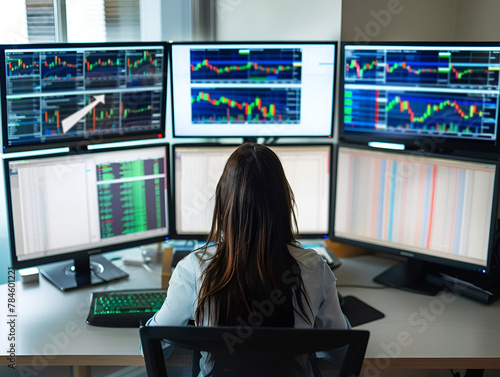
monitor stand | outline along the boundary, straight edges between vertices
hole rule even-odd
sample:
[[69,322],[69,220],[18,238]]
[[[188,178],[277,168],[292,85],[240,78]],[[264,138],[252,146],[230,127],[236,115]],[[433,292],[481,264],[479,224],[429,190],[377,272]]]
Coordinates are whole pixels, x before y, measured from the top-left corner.
[[119,268],[102,256],[90,256],[86,253],[81,253],[74,258],[74,261],[53,264],[44,266],[40,270],[41,274],[62,291],[97,284],[104,283],[109,281],[128,277],[128,274]]
[[428,281],[428,275],[425,262],[412,259],[406,261],[398,264],[388,269],[373,279],[375,282],[394,288],[421,294],[433,296],[442,290],[442,286],[440,286],[433,284]]

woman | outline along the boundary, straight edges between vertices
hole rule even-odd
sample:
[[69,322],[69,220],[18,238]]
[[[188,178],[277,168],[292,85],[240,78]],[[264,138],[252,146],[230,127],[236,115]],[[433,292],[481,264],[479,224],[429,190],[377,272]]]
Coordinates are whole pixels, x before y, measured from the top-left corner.
[[[309,327],[347,329],[348,325],[341,311],[336,290],[336,279],[321,257],[315,251],[302,249],[294,237],[295,220],[293,195],[278,157],[270,148],[254,143],[245,143],[235,150],[228,160],[216,189],[213,221],[207,244],[178,263],[172,275],[164,305],[146,325],[153,326],[171,326],[186,325],[189,320],[194,320],[196,325],[207,326],[240,326]],[[205,356],[201,364],[201,375],[207,375],[217,361]]]

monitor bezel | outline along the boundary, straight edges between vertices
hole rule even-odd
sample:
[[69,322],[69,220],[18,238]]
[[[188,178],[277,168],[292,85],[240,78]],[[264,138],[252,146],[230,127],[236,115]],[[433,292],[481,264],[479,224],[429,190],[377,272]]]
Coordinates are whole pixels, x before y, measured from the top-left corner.
[[[184,240],[182,239],[191,240],[206,241],[208,234],[198,233],[184,233],[178,232],[177,221],[176,190],[176,170],[175,165],[176,153],[176,149],[185,147],[190,148],[210,148],[227,147],[235,149],[241,145],[233,143],[210,143],[178,143],[172,145],[171,172],[172,177],[171,186],[171,219],[170,238]],[[329,149],[329,156],[330,176],[328,180],[329,187],[328,210],[328,228],[326,233],[302,233],[299,228],[299,234],[294,236],[298,239],[327,239],[332,230],[332,200],[333,178],[334,174],[332,168],[334,149],[333,143],[319,142],[317,143],[309,143],[305,144],[299,143],[285,143],[267,144],[266,147],[304,147],[327,146]]]
[[[177,41],[169,41],[170,48],[169,55],[171,77],[170,78],[171,111],[172,133],[172,138],[185,138],[189,139],[198,138],[219,138],[223,139],[232,138],[244,138],[271,137],[304,138],[316,138],[320,137],[330,138],[334,138],[334,128],[336,116],[337,85],[339,42],[335,40],[319,40],[295,41],[289,40],[281,41],[272,40],[268,41]],[[313,135],[289,135],[287,134],[263,135],[252,133],[241,135],[214,134],[210,135],[183,135],[176,133],[174,87],[175,73],[173,67],[173,57],[172,48],[177,45],[193,46],[227,45],[227,46],[236,45],[243,45],[247,46],[258,45],[288,45],[292,46],[297,45],[334,45],[332,88],[331,118],[329,134]]]
[[[417,150],[423,150],[427,152],[446,153],[452,153],[455,151],[471,151],[482,152],[486,154],[497,153],[500,151],[500,114],[497,114],[496,133],[496,140],[479,140],[450,137],[436,134],[437,135],[412,135],[389,133],[350,131],[344,127],[344,96],[345,74],[345,56],[346,46],[379,46],[426,47],[462,47],[465,49],[468,47],[500,47],[500,42],[461,42],[455,41],[451,42],[435,41],[377,41],[362,42],[348,41],[342,41],[340,46],[339,75],[339,87],[338,91],[339,107],[338,113],[339,125],[339,142],[367,144],[371,142],[384,142],[396,144],[402,144],[406,149]],[[500,104],[500,84],[498,90]]]
[[[4,165],[4,173],[6,197],[6,204],[10,253],[12,267],[15,269],[34,267],[51,263],[68,261],[81,256],[85,254],[89,257],[93,255],[116,251],[148,244],[162,242],[166,241],[169,237],[171,227],[170,212],[171,208],[170,193],[170,146],[167,142],[162,144],[129,146],[125,147],[96,149],[85,153],[80,153],[76,151],[71,151],[67,153],[50,153],[39,155],[32,155],[11,157],[5,156],[3,161]],[[70,252],[63,253],[42,257],[36,257],[32,259],[18,260],[16,251],[12,196],[10,181],[9,161],[42,159],[58,157],[63,158],[69,157],[81,154],[86,155],[129,150],[133,149],[138,150],[159,147],[164,148],[166,161],[165,162],[165,180],[166,194],[165,199],[167,228],[165,234],[150,236],[141,239],[124,241],[102,246],[95,245],[88,247],[83,247]]]
[[[479,273],[488,273],[492,270],[493,266],[496,243],[496,237],[500,229],[497,229],[497,216],[500,214],[498,209],[500,189],[500,161],[487,159],[480,157],[444,154],[431,154],[420,151],[407,151],[380,149],[358,144],[345,143],[341,143],[336,145],[334,153],[334,164],[333,168],[335,172],[333,179],[332,196],[332,208],[331,212],[332,216],[330,239],[335,242],[360,247],[368,250],[381,252],[414,260],[425,262],[444,267],[448,267],[471,271]],[[430,255],[412,250],[406,250],[363,241],[358,241],[348,238],[335,236],[335,208],[337,184],[337,178],[338,154],[341,147],[378,152],[385,152],[409,156],[413,155],[426,157],[490,164],[495,166],[495,175],[493,189],[493,198],[488,245],[488,251],[485,266],[468,262],[459,261]]]
[[100,144],[118,142],[123,142],[143,140],[153,140],[166,139],[167,94],[168,63],[170,50],[167,42],[163,41],[139,41],[132,42],[56,43],[12,44],[0,44],[0,77],[6,78],[6,58],[5,54],[6,50],[17,49],[19,50],[48,49],[52,50],[78,48],[76,49],[108,48],[131,48],[136,47],[141,48],[151,46],[162,46],[164,51],[163,62],[162,102],[160,130],[142,130],[120,134],[112,134],[108,135],[104,133],[93,134],[88,137],[78,136],[43,142],[38,141],[9,144],[7,121],[7,101],[6,80],[0,80],[0,101],[2,129],[2,145],[3,153],[31,151],[67,147],[84,151],[90,146]]

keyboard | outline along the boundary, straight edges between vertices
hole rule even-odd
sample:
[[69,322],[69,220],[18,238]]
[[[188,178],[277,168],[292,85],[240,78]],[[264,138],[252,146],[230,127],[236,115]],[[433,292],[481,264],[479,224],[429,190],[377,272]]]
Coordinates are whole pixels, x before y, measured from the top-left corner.
[[91,294],[90,309],[86,322],[91,325],[95,326],[116,327],[138,327],[145,324],[161,307],[166,297],[166,290],[160,289],[135,289],[133,290],[122,290],[95,292]]

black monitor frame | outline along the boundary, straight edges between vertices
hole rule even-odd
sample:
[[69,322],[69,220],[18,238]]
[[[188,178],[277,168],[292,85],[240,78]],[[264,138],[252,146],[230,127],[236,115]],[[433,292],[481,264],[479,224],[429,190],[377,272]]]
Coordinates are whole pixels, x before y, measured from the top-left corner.
[[[84,153],[73,151],[67,153],[20,156],[9,158],[4,158],[4,170],[6,190],[9,240],[11,262],[13,269],[21,269],[44,265],[40,270],[42,274],[62,291],[94,284],[98,284],[127,277],[126,273],[114,265],[100,254],[153,243],[162,242],[167,239],[170,232],[170,212],[171,208],[170,199],[170,165],[169,144],[163,143],[153,145],[100,149]],[[131,240],[123,240],[105,245],[86,245],[69,252],[64,252],[52,255],[23,260],[18,259],[16,251],[14,218],[9,163],[21,160],[56,158],[63,158],[79,155],[87,156],[93,154],[109,153],[131,150],[139,151],[150,148],[164,148],[165,164],[165,188],[167,192],[165,198],[166,214],[165,212],[166,231],[161,234],[149,235],[139,239]]]
[[[496,42],[439,42],[435,41],[429,42],[422,41],[416,42],[412,41],[408,42],[397,41],[379,42],[364,42],[342,41],[340,48],[339,77],[339,138],[340,142],[367,144],[371,142],[381,142],[397,144],[401,144],[407,149],[439,153],[448,153],[470,151],[481,153],[487,158],[500,151],[500,132],[499,128],[500,116],[497,111],[495,127],[496,140],[488,139],[458,137],[454,136],[450,133],[442,132],[414,133],[408,134],[400,132],[360,131],[351,131],[344,125],[345,113],[344,109],[345,97],[344,89],[346,84],[345,76],[346,64],[346,47],[351,46],[365,48],[374,48],[387,46],[394,48],[400,47],[419,48],[434,48],[443,47],[443,51],[447,48],[467,50],[469,48],[497,48],[500,54],[500,43]],[[498,94],[497,105],[500,105],[500,84],[496,90],[491,92]]]
[[[336,89],[338,66],[338,41],[332,41],[324,40],[322,41],[225,41],[209,42],[176,41],[170,42],[170,53],[171,91],[171,100],[172,134],[174,138],[198,138],[202,137],[207,138],[213,137],[222,138],[249,138],[253,139],[258,137],[273,138],[277,137],[304,138],[326,137],[332,138],[334,134],[336,93]],[[221,132],[219,133],[207,134],[203,133],[195,135],[180,134],[176,129],[176,118],[175,91],[176,81],[174,69],[174,56],[172,49],[175,45],[194,46],[198,46],[202,47],[211,46],[224,46],[238,48],[242,46],[247,48],[252,46],[263,45],[267,45],[271,48],[276,45],[283,45],[292,47],[300,45],[329,45],[334,47],[334,53],[332,59],[333,63],[332,92],[332,96],[330,122],[330,129],[326,132],[314,134],[290,134],[277,130],[270,132],[266,130],[255,132],[240,133],[236,135]]]
[[[176,148],[195,148],[199,147],[204,148],[213,148],[226,147],[235,149],[242,144],[226,143],[180,143],[172,145],[172,156],[171,161],[172,183],[170,192],[172,196],[170,209],[171,207],[170,238],[173,239],[206,241],[209,233],[179,233],[177,227],[176,184],[176,170],[175,166],[176,154]],[[309,143],[305,144],[293,143],[278,143],[266,146],[271,147],[309,147],[324,146],[329,147],[329,163],[330,168],[329,187],[328,189],[331,194],[332,190],[333,170],[331,169],[333,160],[334,148],[332,143],[323,143]],[[333,216],[331,212],[332,204],[332,197],[330,194],[328,206],[328,230],[324,233],[303,233],[299,231],[298,237],[302,239],[327,239],[331,229]]]
[[[488,253],[486,266],[428,255],[411,250],[406,250],[374,243],[356,240],[335,235],[335,209],[337,185],[337,173],[333,176],[332,205],[332,223],[330,239],[337,242],[360,247],[372,251],[381,252],[403,258],[404,262],[396,265],[376,277],[373,281],[396,288],[431,295],[436,294],[442,287],[439,277],[440,273],[445,273],[462,278],[468,279],[478,284],[484,284],[492,280],[492,271],[497,271],[500,255],[498,251],[499,221],[497,217],[499,216],[500,172],[500,159],[493,160],[445,154],[431,154],[420,151],[408,151],[386,150],[384,151],[407,156],[419,156],[488,164],[495,165],[494,190],[488,244]],[[337,172],[339,147],[343,147],[383,152],[384,150],[357,144],[343,143],[336,145],[333,170]]]
[[[90,145],[117,142],[151,139],[164,139],[166,131],[167,84],[169,49],[168,43],[159,41],[144,42],[113,42],[91,43],[45,43],[0,45],[0,77],[4,78],[0,82],[0,96],[2,131],[2,145],[4,153],[57,148],[64,147],[84,151]],[[162,109],[155,116],[158,120],[158,126],[144,126],[128,132],[91,131],[73,135],[67,135],[63,137],[46,139],[42,134],[42,115],[39,116],[40,135],[31,139],[27,138],[19,141],[10,142],[8,125],[7,72],[6,51],[10,50],[31,51],[45,51],[56,54],[65,50],[82,52],[91,51],[95,49],[104,51],[120,49],[127,50],[136,48],[140,50],[148,48],[163,48],[161,86],[155,84],[155,88],[162,87],[158,100]],[[48,91],[48,97],[60,95],[70,96],[75,94],[93,96],[99,93],[99,86],[93,89],[76,88],[65,92],[61,90]],[[103,87],[102,92],[108,96],[117,93],[127,93],[127,88],[119,88]],[[140,91],[128,90],[130,103],[134,103],[134,96],[138,96]],[[42,97],[41,87],[39,93],[34,96]],[[133,88],[134,83],[130,83],[128,87]],[[123,105],[120,106],[119,112],[123,111]],[[95,85],[99,85],[97,77]],[[122,79],[126,80],[124,72]],[[42,110],[40,105],[40,114]]]

